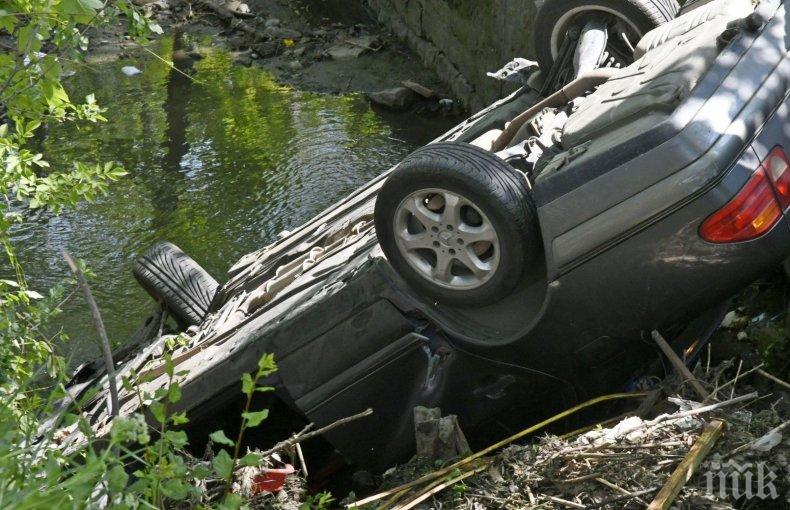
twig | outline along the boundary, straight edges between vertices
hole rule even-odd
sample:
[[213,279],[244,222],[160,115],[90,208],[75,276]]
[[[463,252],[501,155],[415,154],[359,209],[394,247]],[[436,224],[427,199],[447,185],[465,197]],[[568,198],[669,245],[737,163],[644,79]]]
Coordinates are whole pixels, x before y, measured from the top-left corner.
[[730,398],[731,400],[734,396],[735,391],[737,384],[737,382],[740,376],[742,367],[743,365],[743,359],[741,359],[740,358],[738,367],[735,378],[734,378],[732,387],[730,393]]
[[755,445],[758,441],[764,437],[772,435],[780,432],[784,429],[790,426],[790,421],[787,421],[772,429],[767,433],[759,438],[742,445],[736,448],[724,457],[729,457],[737,454]]
[[[710,401],[722,390],[734,384],[737,380],[733,379],[720,386],[718,386],[712,391],[710,395],[706,401]],[[759,372],[760,368],[764,366],[764,364],[760,364],[745,372],[740,375],[740,379],[754,372]]]
[[[373,410],[369,408],[362,412],[336,421],[326,426],[311,432],[305,433],[301,432],[289,438],[278,443],[273,447],[261,453],[262,456],[265,457],[279,451],[290,447],[294,445],[323,434],[335,428],[346,424],[356,420],[373,414]],[[311,428],[314,424],[310,424],[305,429]]]
[[618,496],[604,500],[597,502],[599,503],[589,504],[584,507],[590,509],[602,507],[610,504],[616,502],[624,500],[632,499],[635,497],[650,494],[660,489],[657,487],[650,488],[638,491],[632,492],[630,496],[628,495],[624,495]]
[[676,468],[667,482],[662,488],[648,507],[648,510],[667,510],[686,483],[690,480],[705,457],[726,428],[725,422],[716,420],[707,425],[684,459]]
[[559,504],[574,508],[583,509],[587,508],[586,506],[573,502],[569,501],[556,497],[552,496],[544,495],[549,501]]
[[712,343],[708,342],[707,347],[707,360],[705,373],[706,377],[708,376],[710,371],[711,357],[711,344]]
[[72,271],[76,276],[79,285],[82,290],[89,307],[94,323],[100,337],[102,350],[109,383],[111,406],[111,416],[116,417],[119,415],[119,402],[114,365],[110,345],[104,325],[98,308],[86,279],[79,267],[68,253],[64,249],[63,256]]
[[652,333],[652,337],[669,360],[677,372],[682,376],[685,381],[689,382],[695,391],[703,400],[709,397],[709,393],[699,381],[691,372],[683,361],[679,357],[672,348],[658,331],[654,330]]
[[296,442],[295,448],[297,455],[298,460],[299,460],[303,475],[304,478],[307,478],[309,475],[306,463],[302,449],[300,444]]
[[480,465],[453,478],[442,483],[440,479],[429,485],[401,506],[394,507],[394,510],[408,510],[413,508],[433,495],[458,482],[486,469],[491,462],[487,460]]
[[778,384],[786,389],[790,389],[790,384],[775,376],[759,368],[755,371],[760,375]]

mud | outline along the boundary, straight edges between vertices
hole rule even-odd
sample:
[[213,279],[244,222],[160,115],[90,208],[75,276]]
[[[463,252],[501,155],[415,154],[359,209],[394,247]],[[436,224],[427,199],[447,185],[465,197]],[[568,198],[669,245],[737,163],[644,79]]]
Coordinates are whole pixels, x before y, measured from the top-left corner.
[[[419,58],[376,21],[372,13],[364,7],[362,2],[280,0],[218,1],[217,5],[244,13],[229,21],[199,2],[192,3],[175,0],[138,0],[139,7],[161,26],[165,34],[182,33],[187,43],[180,57],[184,59],[197,59],[210,48],[218,46],[230,50],[236,63],[245,66],[255,66],[268,70],[282,83],[301,90],[326,93],[373,92],[399,87],[408,79],[436,92],[430,100],[417,97],[404,109],[458,114],[462,108],[454,102],[446,101],[452,97],[442,85],[435,72],[424,67]],[[93,34],[88,62],[99,63],[130,57],[140,46],[128,37],[121,23]],[[255,30],[254,34],[239,28],[239,23]]]

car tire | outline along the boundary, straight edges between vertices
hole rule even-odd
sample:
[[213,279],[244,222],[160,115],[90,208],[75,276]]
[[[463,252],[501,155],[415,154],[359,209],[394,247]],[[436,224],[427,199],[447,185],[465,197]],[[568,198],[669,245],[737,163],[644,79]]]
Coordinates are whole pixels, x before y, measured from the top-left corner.
[[[471,306],[492,304],[512,293],[521,280],[525,270],[535,262],[541,244],[535,207],[523,176],[499,158],[487,151],[465,143],[445,142],[426,146],[414,152],[398,165],[381,188],[375,206],[375,227],[380,244],[391,265],[412,288],[440,303]],[[418,239],[421,247],[412,248],[412,241]],[[439,262],[450,259],[449,267]]]
[[[541,67],[546,70],[550,69],[553,65],[555,48],[560,44],[569,24],[567,17],[575,11],[582,15],[585,11],[614,13],[631,23],[641,36],[653,29],[673,19],[681,8],[676,0],[550,0],[543,2],[536,15],[533,34],[535,50]],[[639,41],[632,41],[634,48]]]
[[219,285],[201,266],[174,244],[167,242],[162,242],[157,244],[135,263],[133,274],[142,287],[156,300],[164,303],[168,311],[184,326],[198,325],[206,315],[212,299],[216,293]]

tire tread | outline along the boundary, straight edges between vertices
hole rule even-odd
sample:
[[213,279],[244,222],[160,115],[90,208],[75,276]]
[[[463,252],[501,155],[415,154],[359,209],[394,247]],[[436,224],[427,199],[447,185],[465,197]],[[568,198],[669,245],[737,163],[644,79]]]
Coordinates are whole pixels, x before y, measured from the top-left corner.
[[134,276],[145,290],[155,299],[164,301],[169,311],[186,325],[198,325],[206,315],[211,301],[219,286],[217,282],[198,264],[172,243],[163,242],[157,244],[136,262],[133,271]]

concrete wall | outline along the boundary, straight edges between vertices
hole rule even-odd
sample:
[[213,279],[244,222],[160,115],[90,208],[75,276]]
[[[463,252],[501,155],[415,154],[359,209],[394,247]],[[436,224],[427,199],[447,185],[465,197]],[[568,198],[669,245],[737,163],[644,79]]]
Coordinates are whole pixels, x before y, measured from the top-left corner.
[[470,110],[476,111],[514,88],[486,76],[486,72],[496,70],[516,56],[533,57],[531,21],[535,17],[537,0],[367,0],[370,6],[384,25],[388,27],[421,57],[425,65],[436,69],[440,77]]

